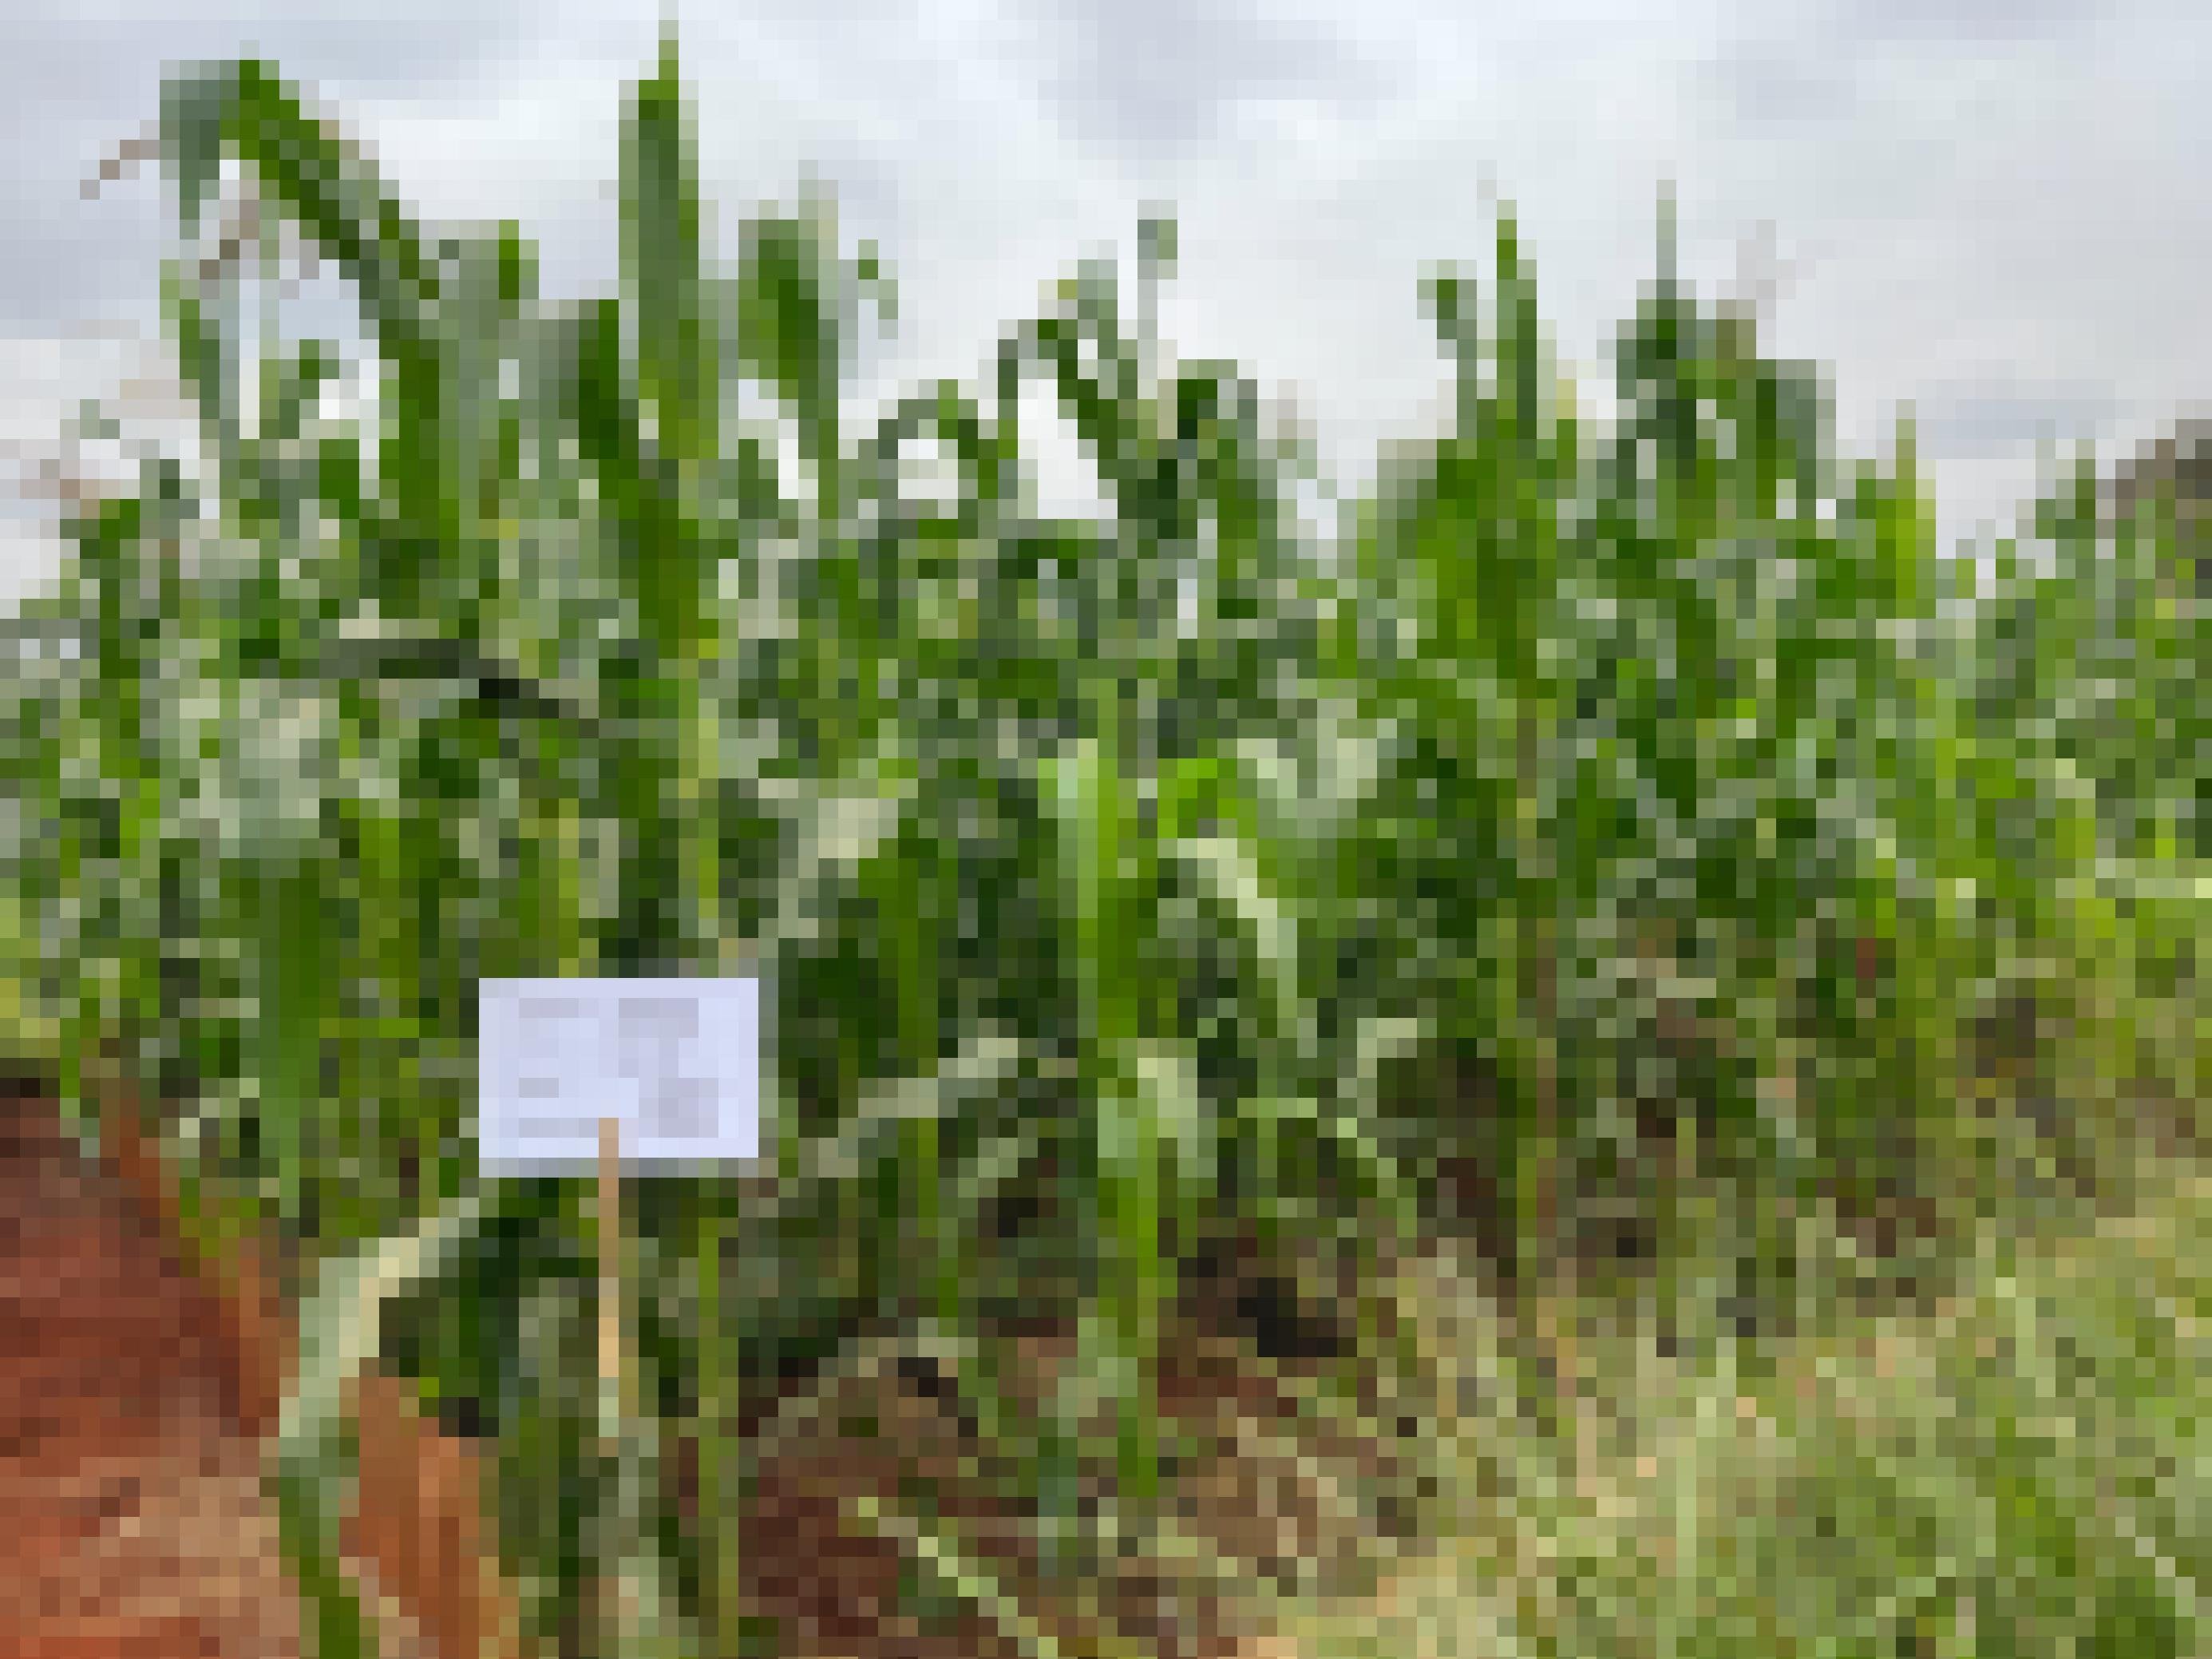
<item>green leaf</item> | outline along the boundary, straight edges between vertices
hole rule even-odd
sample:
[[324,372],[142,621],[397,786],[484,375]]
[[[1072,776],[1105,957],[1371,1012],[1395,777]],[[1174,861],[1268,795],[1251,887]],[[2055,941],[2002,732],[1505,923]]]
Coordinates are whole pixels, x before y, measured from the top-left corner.
[[703,210],[698,191],[693,129],[696,119],[683,94],[676,33],[672,27],[664,35],[658,75],[638,85],[624,137],[622,198],[624,303],[636,331],[639,392],[643,411],[652,419],[653,451],[680,469],[696,469],[719,456],[718,416],[720,385],[702,270]]
[[479,1197],[472,1193],[430,1217],[413,1234],[373,1241],[360,1251],[325,1262],[319,1284],[300,1309],[299,1369],[284,1402],[270,1456],[295,1569],[316,1602],[321,1639],[319,1650],[331,1659],[343,1651],[371,1653],[373,1629],[362,1619],[337,1567],[337,1529],[353,1476],[342,1437],[343,1391],[377,1353],[385,1304],[438,1273],[453,1248],[473,1232],[482,1209]]
[[203,64],[170,76],[163,87],[160,129],[171,173],[178,214],[186,238],[197,234],[205,201],[219,182],[225,110],[233,92],[229,79],[219,66]]

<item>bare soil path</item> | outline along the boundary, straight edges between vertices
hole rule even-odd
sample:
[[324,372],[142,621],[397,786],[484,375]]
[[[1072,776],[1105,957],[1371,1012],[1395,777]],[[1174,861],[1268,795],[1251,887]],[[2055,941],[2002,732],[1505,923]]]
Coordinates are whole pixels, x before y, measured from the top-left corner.
[[300,1607],[279,1546],[274,1509],[262,1493],[258,1443],[241,1429],[235,1379],[225,1372],[214,1297],[161,1243],[114,1175],[89,1164],[62,1131],[50,1103],[13,1090],[0,1098],[0,1656],[7,1659],[287,1659],[302,1651]]

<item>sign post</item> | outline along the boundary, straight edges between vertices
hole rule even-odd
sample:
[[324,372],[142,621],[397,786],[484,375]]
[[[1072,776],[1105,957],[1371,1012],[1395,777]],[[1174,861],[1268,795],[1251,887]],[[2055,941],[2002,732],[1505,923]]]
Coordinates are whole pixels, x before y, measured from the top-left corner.
[[[600,1118],[597,1216],[599,1250],[599,1454],[604,1466],[612,1468],[617,1485],[614,1512],[624,1553],[635,1553],[639,1541],[638,1469],[626,1437],[631,1420],[623,1359],[620,1253],[620,1121],[617,1116]],[[629,1571],[602,1576],[602,1601],[617,1654],[633,1651],[639,1619]]]
[[[641,1174],[710,1175],[761,1157],[761,981],[733,979],[551,979],[479,981],[479,1170],[489,1179],[596,1173],[599,1275],[599,1437],[617,1470],[617,1519],[623,1528],[620,1548],[632,1555],[610,1586],[608,1607],[623,1654],[659,1650],[673,1632],[636,1632],[638,1616],[665,1605],[656,1595],[636,1605],[639,1580],[659,1582],[653,1554],[637,1538],[646,1457],[623,1334],[621,1184],[625,1165]],[[726,1551],[719,1579],[728,1624],[735,1627],[735,1555]],[[703,1310],[702,1345],[720,1339],[712,1301]],[[735,1539],[736,1515],[716,1515],[726,1542]]]
[[620,1125],[617,1117],[601,1118],[598,1183],[598,1223],[599,1267],[599,1365],[603,1403],[611,1409],[603,1410],[602,1434],[616,1431],[629,1415],[629,1401],[623,1387],[620,1261]]

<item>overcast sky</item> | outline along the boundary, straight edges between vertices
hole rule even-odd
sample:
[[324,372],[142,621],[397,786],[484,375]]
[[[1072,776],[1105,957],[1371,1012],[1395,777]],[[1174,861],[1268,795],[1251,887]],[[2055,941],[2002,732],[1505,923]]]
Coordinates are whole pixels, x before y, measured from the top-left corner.
[[[684,52],[721,246],[762,202],[790,201],[810,166],[834,184],[847,238],[874,237],[900,281],[900,331],[866,356],[856,404],[925,375],[976,379],[996,335],[1087,253],[1131,255],[1141,208],[1168,204],[1182,226],[1180,270],[1159,302],[1163,341],[1181,357],[1231,357],[1308,426],[1344,486],[1371,478],[1379,441],[1436,430],[1447,381],[1417,284],[1440,261],[1489,262],[1486,179],[1517,210],[1553,341],[1591,415],[1610,412],[1609,341],[1654,273],[1656,186],[1676,180],[1682,270],[1711,295],[1773,274],[1761,311],[1769,349],[1818,362],[1830,379],[1844,454],[1883,453],[1893,416],[1910,401],[1936,480],[1947,549],[2037,487],[2043,448],[2091,441],[2109,460],[2204,407],[2212,329],[2194,298],[2212,241],[2201,190],[2212,130],[2203,93],[2212,21],[2205,8],[2112,0],[1772,0],[1741,6],[1676,3],[1231,5],[1224,0],[1077,0],[1006,9],[939,0],[920,7],[778,2],[683,6]],[[78,187],[105,153],[155,115],[163,72],[176,63],[258,52],[342,118],[404,196],[431,218],[517,216],[539,238],[549,295],[602,291],[615,272],[617,139],[625,84],[653,62],[659,4],[387,0],[342,11],[274,0],[200,8],[104,0],[13,17],[0,38],[0,105],[13,164],[0,179],[15,258],[0,262],[0,436],[15,464],[34,461],[72,401],[146,371],[122,337],[155,338],[167,202],[154,167],[86,201]],[[0,604],[50,576],[58,554],[18,505],[0,542]],[[1072,440],[1039,460],[1046,504],[1068,504],[1081,465]]]

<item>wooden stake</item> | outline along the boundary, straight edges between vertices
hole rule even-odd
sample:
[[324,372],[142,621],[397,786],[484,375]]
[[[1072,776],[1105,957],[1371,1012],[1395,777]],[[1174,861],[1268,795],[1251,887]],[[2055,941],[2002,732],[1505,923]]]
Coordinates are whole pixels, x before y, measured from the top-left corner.
[[[619,1254],[621,1218],[619,1204],[620,1139],[618,1120],[608,1115],[600,1121],[598,1185],[599,1273],[600,1451],[613,1465],[615,1515],[625,1528],[629,1519],[624,1502],[627,1470],[623,1465],[627,1455],[621,1440],[628,1422],[623,1392]],[[611,1560],[603,1563],[599,1585],[599,1611],[611,1651],[622,1652],[632,1626],[621,1569],[621,1555],[631,1540],[625,1531]]]
[[[619,1254],[621,1216],[619,1205],[620,1141],[618,1120],[608,1115],[600,1122],[599,1172],[599,1361],[603,1390],[620,1407],[623,1376],[622,1362]],[[602,1421],[602,1433],[611,1433],[617,1425]]]

